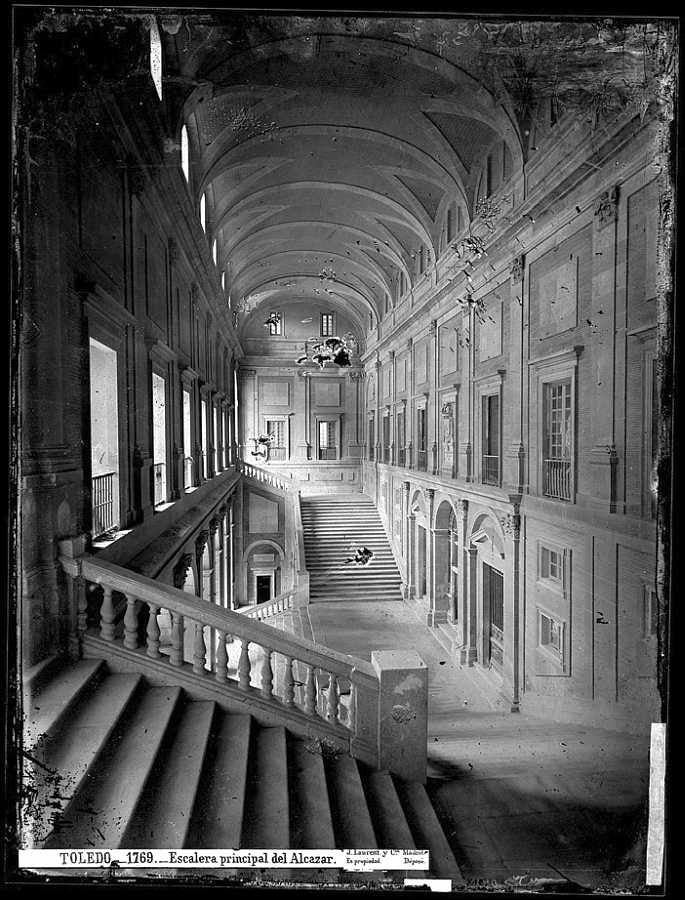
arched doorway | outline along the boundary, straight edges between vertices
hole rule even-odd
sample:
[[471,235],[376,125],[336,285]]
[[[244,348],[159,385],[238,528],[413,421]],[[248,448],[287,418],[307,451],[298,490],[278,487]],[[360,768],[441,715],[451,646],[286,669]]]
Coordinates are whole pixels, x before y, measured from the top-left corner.
[[253,605],[265,602],[275,598],[282,590],[283,550],[279,545],[272,541],[262,540],[251,544],[246,550],[244,556],[244,581],[245,596],[249,605]]
[[477,616],[477,659],[483,667],[499,677],[503,676],[507,638],[507,618],[505,614],[505,555],[502,537],[492,518],[487,513],[477,516],[471,529],[469,552],[471,559],[471,592]]
[[411,554],[410,562],[412,591],[414,598],[419,601],[428,602],[428,561],[429,549],[428,538],[430,526],[428,519],[427,505],[422,491],[416,491],[410,504],[410,520]]

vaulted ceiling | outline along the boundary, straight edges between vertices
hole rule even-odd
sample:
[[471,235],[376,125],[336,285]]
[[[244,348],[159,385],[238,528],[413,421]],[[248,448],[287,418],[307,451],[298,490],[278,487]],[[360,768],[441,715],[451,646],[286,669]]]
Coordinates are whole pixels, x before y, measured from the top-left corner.
[[219,266],[227,269],[232,298],[272,309],[293,300],[329,298],[332,308],[343,309],[361,324],[378,317],[400,271],[412,283],[417,249],[423,245],[436,257],[447,203],[458,202],[467,219],[472,210],[475,183],[489,149],[504,140],[516,169],[522,162],[520,127],[505,99],[489,90],[458,20],[273,16],[226,13],[188,18],[173,36],[167,34],[167,58],[179,81],[189,89],[182,115],[190,136],[193,177],[191,183],[197,199],[206,191],[209,233],[218,240]]

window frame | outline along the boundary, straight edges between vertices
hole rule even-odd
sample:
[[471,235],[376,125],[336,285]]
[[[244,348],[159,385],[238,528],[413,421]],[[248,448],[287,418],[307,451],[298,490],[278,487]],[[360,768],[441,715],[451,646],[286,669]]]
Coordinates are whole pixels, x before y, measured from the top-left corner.
[[282,337],[284,330],[284,315],[282,311],[276,311],[270,310],[269,317],[278,316],[279,321],[276,323],[269,322],[269,337],[276,336]]
[[[337,325],[335,312],[320,312],[320,337],[332,337],[336,335],[336,331]],[[331,330],[327,330],[329,325]]]
[[[554,663],[565,673],[567,669],[567,641],[568,623],[557,615],[545,608],[537,606],[536,643],[537,650]],[[551,624],[556,624],[559,636],[559,649],[549,649],[556,646],[549,641],[543,643],[543,619],[547,619],[550,623],[550,635],[551,633]]]
[[[342,457],[342,415],[317,415],[315,419],[316,446],[316,461],[330,461],[330,459],[324,460],[321,456],[321,450],[332,450],[336,453],[332,460],[340,460]],[[320,441],[321,427],[324,423],[329,426],[333,425],[335,429],[333,444],[323,447]]]

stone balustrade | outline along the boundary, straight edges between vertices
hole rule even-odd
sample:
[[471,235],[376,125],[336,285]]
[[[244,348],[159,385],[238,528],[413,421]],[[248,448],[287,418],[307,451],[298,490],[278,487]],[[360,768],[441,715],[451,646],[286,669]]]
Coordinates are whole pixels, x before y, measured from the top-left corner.
[[[402,704],[403,747],[412,747],[412,754],[394,752],[384,744],[395,735],[386,725],[390,708],[382,661],[368,662],[273,628],[259,620],[259,612],[254,616],[231,611],[92,556],[84,555],[61,559],[76,609],[72,620],[80,646],[88,646],[91,655],[116,647],[117,658],[125,657],[127,665],[164,667],[167,679],[173,670],[193,679],[196,685],[211,683],[223,693],[229,706],[232,702],[259,715],[260,710],[297,733],[334,740],[354,756],[376,767],[382,764],[401,777],[426,777],[425,711],[427,707],[426,666],[412,657],[405,670],[396,656],[392,661],[393,684],[409,683],[420,686],[411,692],[408,709],[406,692],[395,699]],[[163,648],[158,615],[165,609],[171,616],[170,644]],[[272,601],[283,605],[296,595],[293,591]],[[409,733],[415,730],[418,722],[418,737]]]

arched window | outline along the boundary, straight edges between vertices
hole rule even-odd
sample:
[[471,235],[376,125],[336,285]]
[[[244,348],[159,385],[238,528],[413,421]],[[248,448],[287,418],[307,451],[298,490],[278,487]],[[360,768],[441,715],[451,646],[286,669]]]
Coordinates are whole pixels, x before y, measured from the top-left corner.
[[199,210],[201,226],[206,232],[206,196],[204,192],[200,199],[200,208]]
[[181,165],[186,181],[189,181],[189,154],[188,133],[185,125],[183,125],[181,129]]
[[150,27],[150,53],[149,60],[151,76],[160,101],[162,100],[162,50],[160,33],[155,19],[153,17]]

